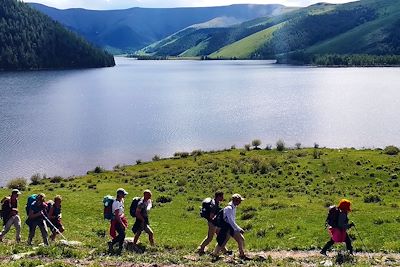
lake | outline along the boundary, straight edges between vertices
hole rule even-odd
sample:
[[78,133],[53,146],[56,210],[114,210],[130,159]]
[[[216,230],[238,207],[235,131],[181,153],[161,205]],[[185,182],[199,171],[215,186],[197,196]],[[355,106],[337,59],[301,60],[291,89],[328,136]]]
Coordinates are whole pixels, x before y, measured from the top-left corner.
[[335,147],[383,147],[387,145],[400,145],[400,68],[321,68],[275,65],[265,61],[140,61],[124,58],[116,58],[117,67],[98,69],[0,73],[0,184],[4,185],[8,179],[22,176],[28,178],[35,173],[45,173],[49,176],[58,175],[66,176],[83,174],[99,165],[109,169],[118,164],[133,164],[137,159],[150,160],[155,154],[170,156],[177,151],[207,150],[228,148],[232,145],[240,147],[254,139],[262,139],[262,148],[269,144],[273,145],[281,138],[289,147],[299,142],[304,146],[312,146],[316,141],[320,146]]

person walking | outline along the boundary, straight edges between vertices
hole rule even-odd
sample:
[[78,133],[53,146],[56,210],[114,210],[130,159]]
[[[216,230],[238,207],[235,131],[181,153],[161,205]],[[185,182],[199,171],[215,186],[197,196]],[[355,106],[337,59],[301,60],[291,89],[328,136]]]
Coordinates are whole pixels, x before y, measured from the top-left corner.
[[51,226],[52,235],[50,237],[51,240],[54,241],[58,233],[62,234],[65,230],[61,220],[62,216],[61,205],[62,201],[62,197],[58,194],[54,199],[54,201],[51,206],[48,213],[48,218],[53,225],[54,226]]
[[221,228],[217,236],[217,245],[213,253],[213,257],[219,257],[219,254],[231,237],[236,241],[238,245],[239,255],[240,258],[245,260],[250,259],[246,255],[244,251],[245,244],[245,240],[243,235],[244,231],[236,222],[236,209],[241,203],[245,199],[239,194],[233,194],[231,202],[224,208],[222,214],[223,218]]
[[351,240],[347,232],[347,230],[354,226],[353,222],[349,223],[348,214],[351,210],[351,203],[348,199],[343,199],[339,202],[338,206],[334,206],[330,207],[328,215],[326,222],[328,227],[328,231],[331,237],[331,238],[325,245],[320,252],[322,255],[327,256],[327,251],[336,243],[340,243],[345,242],[347,249],[352,256],[353,252],[353,249]]
[[10,196],[5,198],[1,201],[2,205],[2,209],[1,213],[3,221],[3,229],[0,233],[0,242],[2,242],[4,237],[8,232],[11,228],[13,226],[15,227],[16,231],[16,242],[20,242],[21,238],[20,231],[21,233],[21,220],[18,211],[18,198],[21,193],[18,189],[13,189]]
[[113,252],[114,245],[118,243],[118,249],[117,254],[121,253],[123,249],[123,246],[126,235],[126,230],[128,226],[128,222],[125,216],[124,211],[124,200],[126,195],[128,195],[128,192],[122,188],[118,188],[117,191],[117,195],[115,201],[113,201],[112,206],[113,219],[111,220],[110,231],[110,235],[114,238],[108,242],[109,248],[109,253]]
[[150,190],[146,190],[143,192],[143,196],[138,202],[135,214],[136,220],[132,228],[133,233],[135,234],[133,243],[135,247],[136,246],[140,236],[143,231],[145,231],[148,235],[149,241],[151,246],[154,246],[154,235],[153,231],[150,227],[149,216],[148,218],[148,213],[152,207],[152,199],[151,201],[152,194]]
[[[207,220],[208,227],[208,231],[207,235],[204,239],[200,245],[198,249],[198,253],[202,256],[205,252],[206,247],[209,245],[213,238],[216,233],[219,232],[219,228],[214,224],[214,220],[217,213],[221,210],[220,205],[220,201],[221,203],[224,199],[224,195],[222,191],[217,191],[214,195],[214,199],[210,198],[206,198],[202,203],[202,207],[200,215]],[[227,252],[226,248],[221,249],[226,252]]]
[[47,206],[45,202],[45,194],[41,193],[40,193],[28,208],[28,218],[26,222],[28,224],[29,228],[28,245],[32,245],[32,241],[35,234],[36,228],[37,226],[40,229],[44,245],[49,246],[48,239],[47,227],[44,216],[48,215],[47,214]]

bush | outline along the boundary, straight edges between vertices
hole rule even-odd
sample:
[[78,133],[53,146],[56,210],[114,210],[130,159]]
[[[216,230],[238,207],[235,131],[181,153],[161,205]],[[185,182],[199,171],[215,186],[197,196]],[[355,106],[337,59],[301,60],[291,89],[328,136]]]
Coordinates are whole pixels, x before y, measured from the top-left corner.
[[163,195],[159,196],[156,200],[156,202],[161,203],[168,203],[172,201],[172,198],[168,196]]
[[36,185],[40,184],[43,178],[39,173],[32,175],[30,179],[31,180],[31,184],[34,185]]
[[96,166],[93,171],[93,172],[98,174],[101,173],[102,173],[106,171],[100,166]]
[[300,144],[299,142],[295,144],[295,147],[298,149],[302,148],[301,147],[301,142]]
[[317,149],[319,148],[319,144],[318,143],[314,143],[314,148]]
[[63,179],[61,176],[55,176],[51,178],[50,177],[50,182],[53,183],[58,183],[64,180]]
[[285,149],[285,144],[283,140],[278,140],[276,144],[276,147],[278,151],[284,151]]
[[365,196],[364,199],[364,203],[377,203],[382,201],[382,199],[377,195],[367,195],[369,196]]
[[267,144],[265,148],[265,150],[272,150],[272,145],[271,144]]
[[160,156],[158,155],[154,155],[152,159],[152,161],[159,161],[160,160]]
[[313,158],[316,159],[320,159],[321,152],[317,149],[314,149],[313,154]]
[[244,147],[246,151],[250,151],[250,146],[251,148],[250,144],[245,144]]
[[201,156],[203,153],[203,151],[201,150],[193,150],[191,153],[192,156]]
[[22,178],[17,178],[10,180],[7,184],[7,188],[12,189],[17,189],[22,191],[26,190],[27,186],[27,180],[25,178],[21,177]]
[[180,177],[176,182],[177,186],[184,186],[188,183],[187,182],[186,178],[182,177]]
[[261,140],[257,139],[256,139],[252,141],[252,146],[254,146],[254,149],[258,150],[260,148],[258,148],[261,144]]
[[189,153],[187,152],[175,152],[173,156],[179,158],[187,158],[189,155]]
[[142,163],[142,161],[143,160],[139,159],[137,160],[136,161],[137,166],[138,165]]
[[386,148],[385,146],[384,152],[385,154],[390,155],[396,155],[400,152],[399,148],[398,148],[395,146],[387,146]]

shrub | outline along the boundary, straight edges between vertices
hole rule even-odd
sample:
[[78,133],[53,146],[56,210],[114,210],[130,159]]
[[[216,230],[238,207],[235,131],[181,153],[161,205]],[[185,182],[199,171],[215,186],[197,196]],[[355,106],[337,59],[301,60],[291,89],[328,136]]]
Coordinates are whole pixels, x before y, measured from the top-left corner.
[[100,166],[96,166],[93,171],[93,172],[98,174],[106,171]]
[[250,146],[251,148],[250,144],[245,144],[244,147],[246,151],[250,151]]
[[398,148],[395,146],[387,146],[386,148],[385,146],[384,152],[385,154],[390,155],[396,155],[400,152],[399,148]]
[[156,202],[161,203],[168,203],[172,201],[172,198],[168,196],[163,195],[159,196],[156,200]]
[[302,148],[301,147],[301,142],[300,144],[299,142],[295,144],[295,147],[298,149]]
[[313,154],[313,158],[316,159],[320,159],[321,152],[317,149],[314,149]]
[[233,144],[230,149],[233,150],[237,149],[236,148],[235,144],[234,146]]
[[191,153],[192,156],[201,156],[203,153],[203,151],[201,150],[193,150]]
[[188,183],[187,182],[186,178],[182,177],[180,177],[176,182],[177,186],[184,186]]
[[318,143],[314,143],[314,148],[317,149],[319,148],[319,144]]
[[189,154],[188,152],[175,152],[174,155],[174,157],[182,158],[186,158],[190,155]]
[[17,178],[10,180],[7,184],[7,188],[12,189],[17,189],[22,191],[26,190],[27,186],[27,180],[25,178],[21,177],[22,178]]
[[278,140],[276,144],[276,147],[278,151],[284,151],[285,149],[285,144],[283,140]]
[[31,184],[34,185],[36,185],[40,184],[43,178],[39,173],[32,175],[30,179],[31,180]]
[[50,182],[53,183],[58,183],[62,181],[64,179],[60,176],[55,176],[51,178],[50,177]]
[[369,196],[365,196],[364,199],[364,203],[377,203],[382,201],[382,199],[377,195],[367,195]]
[[137,160],[136,161],[137,166],[138,165],[142,163],[142,161],[143,160],[139,159]]
[[154,155],[152,159],[152,161],[159,161],[160,160],[160,156],[158,155]]
[[265,150],[272,150],[272,145],[271,144],[267,144],[265,148]]
[[261,140],[257,139],[256,139],[252,141],[252,146],[254,146],[254,149],[258,150],[260,148],[258,148],[261,144]]

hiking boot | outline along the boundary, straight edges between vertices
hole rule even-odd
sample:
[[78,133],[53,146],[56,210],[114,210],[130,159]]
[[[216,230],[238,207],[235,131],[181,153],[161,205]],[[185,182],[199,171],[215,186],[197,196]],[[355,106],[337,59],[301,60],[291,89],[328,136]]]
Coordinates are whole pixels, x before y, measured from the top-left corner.
[[110,254],[113,250],[113,245],[112,241],[108,241],[110,242],[107,242],[108,246],[108,251]]
[[320,253],[322,255],[328,257],[327,252],[323,250],[321,250]]
[[201,256],[205,254],[205,251],[204,250],[198,249],[197,251],[197,255],[198,253],[200,257]]
[[218,261],[222,258],[218,255],[212,255],[211,263],[212,261],[213,263]]
[[238,257],[242,260],[243,260],[247,261],[245,260],[251,260],[251,258],[245,255],[241,255]]
[[224,254],[229,256],[233,255],[233,251],[232,250],[228,250],[224,252]]

